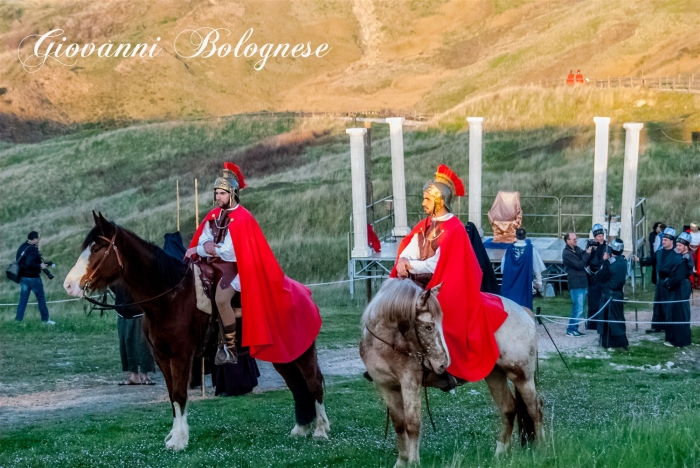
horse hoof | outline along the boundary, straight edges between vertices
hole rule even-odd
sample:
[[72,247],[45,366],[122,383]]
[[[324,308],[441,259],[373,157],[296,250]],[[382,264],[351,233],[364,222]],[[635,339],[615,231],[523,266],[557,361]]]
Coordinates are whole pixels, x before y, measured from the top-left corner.
[[166,438],[165,445],[166,449],[169,449],[175,451],[180,451],[185,449],[187,445],[187,443],[183,443],[170,435]]
[[290,436],[295,437],[304,437],[308,435],[311,431],[311,424],[303,425],[296,424],[292,430],[290,434]]
[[327,434],[325,429],[321,427],[317,427],[313,435],[313,438],[318,440],[322,439],[329,440],[329,438]]
[[505,444],[501,442],[497,442],[497,445],[495,453],[496,456],[504,455],[506,454],[508,450],[508,446]]

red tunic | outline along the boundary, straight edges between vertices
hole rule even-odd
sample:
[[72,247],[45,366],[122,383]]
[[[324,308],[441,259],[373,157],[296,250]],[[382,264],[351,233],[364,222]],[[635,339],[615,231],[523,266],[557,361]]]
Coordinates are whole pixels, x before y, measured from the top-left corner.
[[[251,356],[257,359],[277,363],[291,362],[309,348],[318,335],[321,325],[321,320],[318,308],[312,299],[310,289],[303,285],[285,276],[255,219],[244,207],[240,206],[229,214],[231,221],[228,226],[237,261],[241,286],[242,314],[243,325],[242,345],[250,348]],[[198,228],[189,247],[196,247],[206,223],[219,215],[221,208],[217,208],[209,212]]]
[[[451,374],[469,381],[479,381],[491,372],[499,356],[499,351],[494,334],[507,318],[501,299],[497,296],[480,292],[482,272],[469,240],[466,230],[456,216],[441,224],[442,234],[437,238],[440,250],[440,256],[432,279],[426,289],[442,284],[438,299],[444,314],[443,329],[451,360],[448,370]],[[405,249],[415,234],[426,230],[430,223],[430,218],[420,222],[401,243],[398,250],[399,254]],[[395,266],[390,276],[397,277]]]

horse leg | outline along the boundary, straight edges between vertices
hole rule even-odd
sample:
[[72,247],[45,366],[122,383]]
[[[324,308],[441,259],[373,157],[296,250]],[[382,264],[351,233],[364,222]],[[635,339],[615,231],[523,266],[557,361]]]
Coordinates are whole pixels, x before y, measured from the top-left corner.
[[[165,447],[174,448],[167,445],[172,440],[177,428],[179,428],[182,415],[181,410],[175,411],[175,406],[173,403],[173,373],[170,364],[170,358],[167,358],[162,355],[154,345],[153,349],[156,360],[165,380],[165,385],[168,390],[168,396],[170,399],[170,409],[173,415],[173,427],[165,438]],[[181,414],[179,419],[177,415],[178,411]]]
[[496,455],[504,454],[509,448],[511,441],[514,424],[514,420],[516,413],[516,406],[515,399],[508,386],[506,373],[500,366],[496,365],[492,371],[485,379],[491,394],[498,408],[501,418],[502,426],[496,449]]
[[403,401],[404,418],[406,435],[408,464],[420,464],[419,446],[420,442],[420,431],[422,419],[420,394],[421,386],[418,381],[402,382],[401,392]]
[[294,361],[305,380],[308,390],[314,399],[314,405],[316,413],[316,427],[313,436],[315,438],[323,438],[328,439],[327,431],[330,432],[330,423],[326,413],[323,397],[324,396],[323,385],[323,377],[318,362],[316,350],[314,341],[307,351]]
[[390,388],[386,386],[378,385],[381,394],[387,406],[391,420],[397,436],[397,441],[398,457],[394,467],[395,468],[406,466],[409,461],[408,440],[406,429],[406,424],[404,410],[404,405],[403,396],[400,388],[396,387]]
[[273,363],[274,367],[283,378],[288,387],[292,393],[295,404],[295,417],[296,423],[290,434],[292,436],[307,436],[311,431],[312,425],[316,417],[316,409],[314,403],[314,398],[308,388],[304,377],[294,361],[293,362],[281,364],[277,363]]
[[544,440],[542,401],[536,389],[534,374],[528,378],[520,379],[512,379],[515,389],[516,408],[518,419],[519,431],[523,445],[527,442],[531,441]]
[[188,445],[189,435],[189,427],[187,421],[186,405],[187,401],[187,392],[191,367],[192,352],[173,357],[170,361],[170,371],[172,375],[172,381],[171,402],[174,416],[173,427],[169,434],[165,437],[166,448],[176,450],[174,451],[183,450]]

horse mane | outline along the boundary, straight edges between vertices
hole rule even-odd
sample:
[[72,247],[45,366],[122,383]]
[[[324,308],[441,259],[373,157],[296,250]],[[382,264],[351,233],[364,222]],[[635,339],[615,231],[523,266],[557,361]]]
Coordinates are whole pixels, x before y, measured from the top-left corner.
[[[394,279],[389,279],[382,286],[376,295],[368,305],[362,317],[362,326],[364,327],[373,319],[392,322],[412,324],[415,320],[416,306],[416,300],[423,290],[412,281],[408,280]],[[437,300],[431,297],[428,302],[431,313],[438,318],[440,309],[437,304]]]
[[[127,234],[128,237],[138,241],[140,246],[146,249],[155,258],[154,263],[158,270],[158,277],[163,280],[166,285],[173,286],[179,282],[187,272],[187,266],[181,261],[167,254],[164,250],[154,243],[142,238],[130,230],[118,225],[111,221],[110,224],[123,233]],[[82,245],[83,251],[102,235],[102,231],[97,225],[89,232]]]

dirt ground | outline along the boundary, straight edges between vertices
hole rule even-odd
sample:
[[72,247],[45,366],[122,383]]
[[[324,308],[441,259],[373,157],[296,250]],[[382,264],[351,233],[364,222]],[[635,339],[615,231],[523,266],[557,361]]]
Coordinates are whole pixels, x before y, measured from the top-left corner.
[[[13,428],[41,420],[62,419],[88,414],[107,412],[119,408],[143,404],[168,401],[167,389],[161,373],[155,373],[155,386],[120,386],[116,385],[121,374],[117,373],[113,382],[101,379],[81,388],[71,388],[71,382],[66,382],[55,391],[27,393],[17,396],[0,396],[0,429]],[[589,358],[610,358],[609,353],[598,346],[598,334],[592,329],[585,336],[577,338],[566,337],[564,325],[544,322],[551,337],[542,325],[537,326],[538,341],[540,358],[558,359],[554,344],[565,355]],[[365,369],[357,349],[319,350],[319,361],[325,377],[330,382],[349,377],[361,375]],[[284,388],[284,382],[269,363],[258,361],[261,374],[255,393]],[[640,323],[637,330],[634,324],[635,315],[633,311],[625,313],[628,321],[627,334],[631,346],[643,340],[663,341],[663,334],[647,334],[643,331],[649,327],[649,323]],[[194,401],[213,397],[213,390],[208,378],[206,397],[201,397],[201,390],[190,390],[190,398]],[[637,313],[639,322],[650,322],[651,311],[641,311]],[[700,307],[693,307],[691,321],[700,322]],[[694,359],[696,344],[688,349],[688,359]]]

